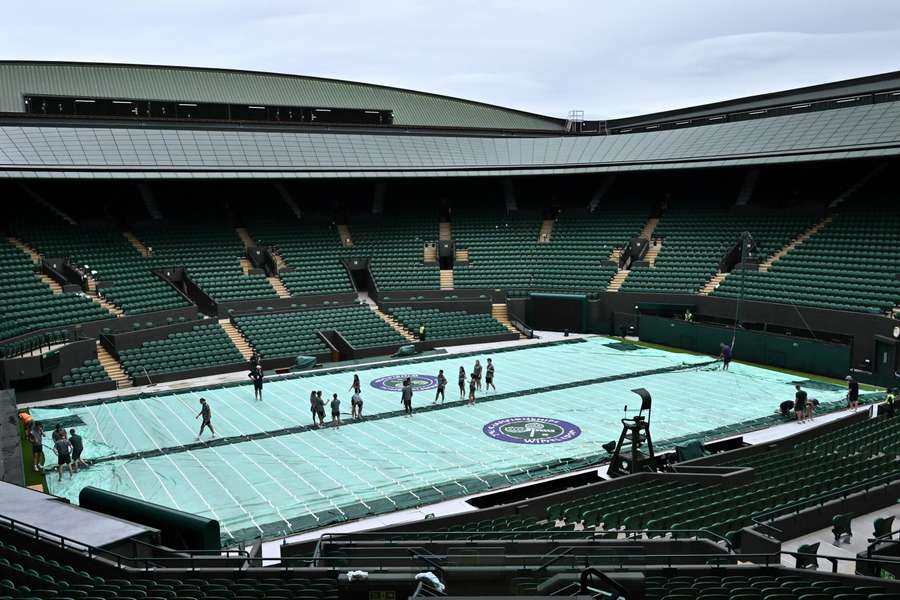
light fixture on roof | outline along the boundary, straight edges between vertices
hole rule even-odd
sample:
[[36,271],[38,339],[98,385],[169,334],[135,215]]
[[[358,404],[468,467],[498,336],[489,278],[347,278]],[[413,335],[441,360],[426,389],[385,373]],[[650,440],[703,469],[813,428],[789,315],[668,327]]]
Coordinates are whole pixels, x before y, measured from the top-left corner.
[[76,98],[75,103],[94,103],[97,101],[90,99],[77,99]]
[[261,110],[265,110],[265,107],[263,106],[248,106],[248,109]]
[[763,114],[767,113],[767,110],[765,109],[762,109],[758,110],[750,111],[748,114],[752,115]]
[[852,97],[850,98],[844,98],[836,100],[836,103],[840,104],[843,103],[853,102],[859,100],[859,97]]
[[189,107],[196,107],[199,106],[195,103],[178,103],[178,106]]
[[132,101],[114,100],[111,102],[114,104],[125,105],[129,105],[133,103]]
[[806,104],[800,104],[791,106],[791,109],[801,109],[810,107],[810,104],[808,103],[804,103]]

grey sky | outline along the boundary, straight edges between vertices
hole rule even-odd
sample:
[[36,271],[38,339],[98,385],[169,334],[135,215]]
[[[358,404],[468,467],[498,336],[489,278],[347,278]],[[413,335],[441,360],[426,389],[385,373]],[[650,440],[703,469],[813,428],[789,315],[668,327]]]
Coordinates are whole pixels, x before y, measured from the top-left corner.
[[590,119],[620,117],[900,69],[900,3],[895,0],[753,0],[703,0],[483,1],[315,0],[153,0],[19,3],[17,13],[6,9],[0,31],[0,58],[152,63],[264,70],[365,81],[457,96],[563,117],[570,109],[582,109]]

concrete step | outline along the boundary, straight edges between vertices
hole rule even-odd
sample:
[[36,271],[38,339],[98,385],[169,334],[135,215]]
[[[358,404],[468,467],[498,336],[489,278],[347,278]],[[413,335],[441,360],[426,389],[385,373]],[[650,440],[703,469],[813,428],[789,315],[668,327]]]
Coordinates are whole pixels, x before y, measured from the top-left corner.
[[441,269],[440,272],[440,290],[450,290],[454,289],[454,279],[453,270],[449,269]]
[[124,232],[123,235],[142,256],[147,257],[150,255],[149,248],[145,245],[131,232]]
[[551,219],[544,219],[539,232],[538,243],[547,243],[551,241],[551,239],[554,227],[555,221]]
[[369,305],[371,310],[378,316],[395,330],[399,334],[405,339],[410,342],[416,342],[417,338],[397,321],[382,311],[376,306]]
[[242,357],[248,361],[252,358],[253,352],[252,347],[246,339],[229,319],[220,319],[219,324],[231,341],[237,350],[241,353]]
[[348,226],[344,224],[339,224],[337,228],[338,233],[341,244],[345,247],[352,247],[353,245],[352,237]]
[[132,387],[133,383],[122,366],[108,350],[98,341],[96,341],[97,353],[98,361],[111,379],[115,382],[118,388],[123,388]]
[[448,222],[439,222],[439,240],[445,241],[449,241],[451,238],[451,224]]
[[257,245],[255,241],[246,229],[242,227],[237,227],[236,231],[243,244],[246,249]]
[[827,216],[792,240],[773,255],[759,265],[759,272],[766,272],[770,269],[772,265],[798,246],[808,239],[832,221],[833,216]]
[[276,276],[266,278],[271,286],[275,291],[279,298],[288,298],[291,296],[290,293],[280,278]]

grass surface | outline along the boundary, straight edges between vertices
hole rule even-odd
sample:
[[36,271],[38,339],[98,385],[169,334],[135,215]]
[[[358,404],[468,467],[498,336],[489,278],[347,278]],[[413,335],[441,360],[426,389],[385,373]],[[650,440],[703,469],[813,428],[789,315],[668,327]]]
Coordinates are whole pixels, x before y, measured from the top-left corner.
[[[34,466],[32,458],[31,444],[27,438],[23,423],[19,421],[19,433],[23,459],[25,486],[41,485],[43,490],[46,491],[45,479],[43,474],[34,470]],[[47,462],[46,453],[45,455],[45,466]]]
[[[847,382],[845,380],[777,367],[769,365],[733,359],[733,362],[767,369],[807,379],[836,385],[845,386]],[[628,342],[640,346],[662,350],[675,353],[681,353],[699,356],[709,356],[701,353],[674,347],[643,341],[636,341],[628,340]],[[881,390],[879,387],[860,383],[860,390],[876,391]]]

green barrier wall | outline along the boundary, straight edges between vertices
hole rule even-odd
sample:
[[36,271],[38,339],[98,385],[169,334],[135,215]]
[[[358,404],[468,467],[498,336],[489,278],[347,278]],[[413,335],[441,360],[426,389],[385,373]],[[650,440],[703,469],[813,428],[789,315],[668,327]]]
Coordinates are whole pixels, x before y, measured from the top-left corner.
[[79,505],[83,508],[99,512],[152,527],[160,530],[162,545],[178,550],[219,550],[221,546],[219,521],[151,503],[94,487],[88,486],[81,490],[79,497]]
[[[738,330],[735,342],[734,359],[839,378],[845,377],[850,369],[850,346],[803,339],[768,333]],[[733,331],[729,328],[645,315],[640,317],[640,338],[646,341],[713,355],[720,354],[720,343],[731,343]]]

